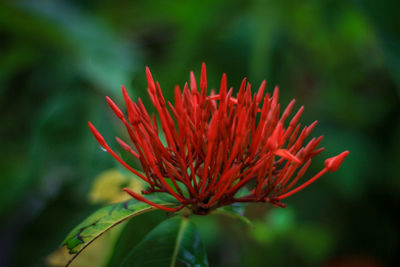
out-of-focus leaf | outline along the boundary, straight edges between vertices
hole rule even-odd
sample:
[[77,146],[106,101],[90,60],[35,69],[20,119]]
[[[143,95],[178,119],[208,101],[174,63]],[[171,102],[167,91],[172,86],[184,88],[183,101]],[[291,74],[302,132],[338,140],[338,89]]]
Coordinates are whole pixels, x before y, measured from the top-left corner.
[[279,238],[286,237],[289,232],[296,227],[295,220],[295,215],[293,210],[289,207],[284,209],[278,208],[270,210],[265,217],[264,220],[258,220],[254,222],[254,226],[251,230],[250,235],[256,240],[261,243],[269,243],[274,241]]
[[152,231],[148,235],[139,245],[132,250],[123,263],[122,266],[157,266],[161,267],[166,266],[208,266],[208,262],[205,250],[198,231],[193,223],[188,219],[184,217],[180,217],[176,216],[163,222]]
[[284,209],[282,209],[278,208],[270,210],[266,217],[266,222],[269,228],[276,232],[283,233],[288,231],[293,227],[295,227],[295,214],[293,209],[289,207],[288,207]]
[[312,225],[310,224],[306,224],[304,225],[298,225],[297,227],[293,227],[290,232],[287,236],[289,240],[300,254],[302,255],[305,261],[307,261],[307,265],[314,266],[323,259],[327,257],[332,248],[334,244],[334,238],[332,234],[326,229],[317,224]]
[[138,193],[144,188],[139,179],[135,179],[128,176],[121,172],[116,169],[110,169],[103,172],[97,176],[92,186],[91,190],[89,194],[89,198],[92,203],[105,203],[109,204],[114,203],[125,201],[131,198],[127,193],[122,190],[125,187],[127,187]]
[[[242,221],[250,226],[253,226],[251,221],[245,216],[244,216],[248,203],[244,203],[238,202],[237,203],[233,203],[232,205],[222,207],[214,211],[213,214],[219,214],[238,219],[242,220]],[[247,195],[251,192],[246,187],[242,187],[235,195],[235,197],[242,197]]]
[[229,206],[222,207],[213,212],[215,214],[219,214],[224,215],[230,217],[239,219],[245,223],[250,226],[253,226],[252,222],[245,216],[244,216],[246,204],[239,203],[235,203]]
[[[126,220],[139,215],[156,209],[156,208],[148,205],[148,204],[132,199],[127,201],[120,203],[107,206],[100,209],[91,215],[71,231],[62,243],[64,245],[68,248],[70,253],[75,255],[70,262],[72,262],[80,252],[106,231]],[[173,206],[176,204],[172,204],[156,199],[152,199],[153,202],[160,204]]]
[[75,67],[79,69],[79,73],[95,84],[100,88],[105,89],[114,95],[119,95],[119,88],[120,84],[125,84],[129,81],[132,74],[134,59],[133,50],[119,38],[105,22],[83,12],[67,2],[58,2],[42,0],[43,1],[24,1],[21,6],[28,12],[39,17],[50,25],[52,29],[62,35],[57,37],[64,39],[67,45],[67,52],[75,59],[76,63]]

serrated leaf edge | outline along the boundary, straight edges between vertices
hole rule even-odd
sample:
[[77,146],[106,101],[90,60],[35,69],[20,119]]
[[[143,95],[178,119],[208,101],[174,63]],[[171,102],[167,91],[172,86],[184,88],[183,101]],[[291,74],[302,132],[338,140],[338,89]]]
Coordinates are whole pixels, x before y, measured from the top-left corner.
[[[78,252],[74,253],[74,255],[68,262],[65,266],[66,267],[68,267],[83,250],[87,247],[93,242],[101,236],[106,232],[112,228],[125,221],[131,218],[142,214],[153,210],[157,210],[157,208],[153,207],[149,207],[147,208],[142,210],[136,213],[131,214],[128,216],[127,216],[113,224],[108,227],[103,231],[91,240],[84,245]],[[66,245],[64,241],[62,245]]]

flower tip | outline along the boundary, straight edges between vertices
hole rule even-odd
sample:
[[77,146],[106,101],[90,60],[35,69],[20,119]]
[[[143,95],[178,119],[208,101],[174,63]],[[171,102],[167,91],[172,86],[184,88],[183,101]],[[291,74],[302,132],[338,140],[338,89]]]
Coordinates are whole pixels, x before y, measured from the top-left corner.
[[279,87],[280,86],[276,85],[273,92],[273,97],[278,98],[279,94]]
[[124,115],[117,105],[107,96],[106,95],[106,100],[108,104],[118,118],[123,119],[124,117]]
[[89,121],[88,120],[88,125],[91,130],[93,129],[91,128],[95,128],[91,122]]
[[154,81],[152,75],[148,66],[145,67],[146,71],[146,76],[149,88],[152,91],[150,92],[155,92],[156,89]]
[[134,198],[140,201],[141,201],[145,198],[143,196],[139,194],[128,188],[123,188],[122,190],[127,193]]
[[124,99],[127,95],[128,97],[128,93],[126,88],[125,85],[121,85],[121,90],[124,97]]
[[123,96],[126,101],[131,98],[128,97],[130,96],[129,95],[125,86],[126,85],[121,85],[121,89]]
[[100,145],[105,148],[106,146],[107,148],[107,145],[104,138],[102,136],[97,130],[91,122],[89,120],[88,124],[89,128]]
[[299,158],[293,155],[288,151],[285,149],[277,149],[274,153],[274,154],[279,156],[288,160],[290,160],[299,164],[303,163],[302,162]]
[[207,81],[206,68],[206,64],[203,62],[201,70],[200,84],[201,92],[202,90],[203,94],[205,94],[207,86]]
[[116,140],[123,149],[127,150],[131,149],[130,148],[124,141],[117,137],[115,137]]
[[349,155],[349,151],[345,151],[334,157],[329,158],[325,160],[325,167],[328,171],[333,172],[337,171],[337,170],[340,166],[345,158]]
[[132,191],[128,188],[123,188],[123,192],[124,191],[128,193],[130,193]]

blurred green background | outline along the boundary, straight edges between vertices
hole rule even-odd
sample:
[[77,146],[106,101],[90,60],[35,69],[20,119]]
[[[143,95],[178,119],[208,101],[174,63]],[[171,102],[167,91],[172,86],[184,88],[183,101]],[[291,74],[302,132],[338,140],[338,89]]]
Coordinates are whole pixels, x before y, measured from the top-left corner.
[[[0,6],[0,216],[0,266],[41,266],[49,264],[48,257],[59,245],[70,229],[98,206],[90,202],[88,196],[95,178],[105,170],[119,167],[107,153],[102,152],[87,128],[87,121],[91,120],[115,148],[113,136],[122,134],[123,130],[104,101],[106,94],[121,104],[120,84],[125,84],[134,98],[141,97],[148,106],[144,68],[147,64],[161,85],[168,99],[172,99],[173,86],[188,81],[190,69],[199,75],[201,63],[206,62],[210,87],[217,87],[222,73],[227,72],[229,84],[237,88],[246,75],[255,88],[266,78],[270,92],[277,83],[281,89],[281,102],[284,106],[295,97],[299,106],[305,104],[304,123],[309,123],[318,118],[320,122],[314,134],[324,134],[323,146],[327,149],[315,161],[309,174],[322,168],[324,159],[347,149],[350,155],[336,174],[328,174],[312,186],[285,201],[289,208],[277,209],[264,205],[251,205],[247,213],[254,223],[252,229],[240,222],[215,216],[195,219],[206,244],[210,266],[394,266],[399,263],[399,252],[400,135],[400,38],[399,1],[271,1],[230,1],[226,0],[184,1],[37,1],[1,1]],[[120,237],[109,243],[109,249],[115,241],[114,256],[104,257],[89,266],[117,266],[121,259],[149,230],[167,215],[159,212],[132,221],[125,226]],[[95,255],[112,255],[109,251]]]

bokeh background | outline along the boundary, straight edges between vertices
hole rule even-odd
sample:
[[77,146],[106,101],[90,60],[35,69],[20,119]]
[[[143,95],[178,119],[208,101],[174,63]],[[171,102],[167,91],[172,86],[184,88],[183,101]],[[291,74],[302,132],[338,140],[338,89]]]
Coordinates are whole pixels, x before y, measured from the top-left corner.
[[[227,72],[229,84],[237,89],[242,78],[247,76],[255,87],[267,78],[269,92],[278,83],[281,89],[281,102],[284,106],[293,98],[306,107],[303,122],[320,121],[314,135],[324,134],[323,146],[327,149],[315,161],[309,175],[321,168],[324,159],[347,149],[351,153],[337,173],[326,175],[311,187],[287,199],[288,209],[277,209],[264,205],[252,205],[247,213],[254,223],[252,229],[239,221],[213,216],[195,219],[206,245],[211,266],[392,266],[399,263],[399,252],[400,134],[400,26],[398,1],[295,1],[238,1],[224,0],[182,1],[1,1],[0,6],[0,232],[0,266],[62,266],[63,259],[55,251],[69,230],[94,210],[108,201],[108,190],[94,189],[95,179],[115,185],[125,173],[108,154],[101,150],[87,128],[87,121],[91,120],[111,143],[114,135],[123,135],[123,130],[104,101],[106,94],[122,105],[120,85],[125,84],[134,98],[141,97],[148,106],[144,68],[147,64],[171,101],[174,84],[183,85],[192,69],[199,76],[201,62],[206,62],[210,87],[217,87],[222,73]],[[166,216],[162,211],[133,220],[94,245],[91,253],[84,254],[76,266],[117,266],[123,257],[149,230]]]

